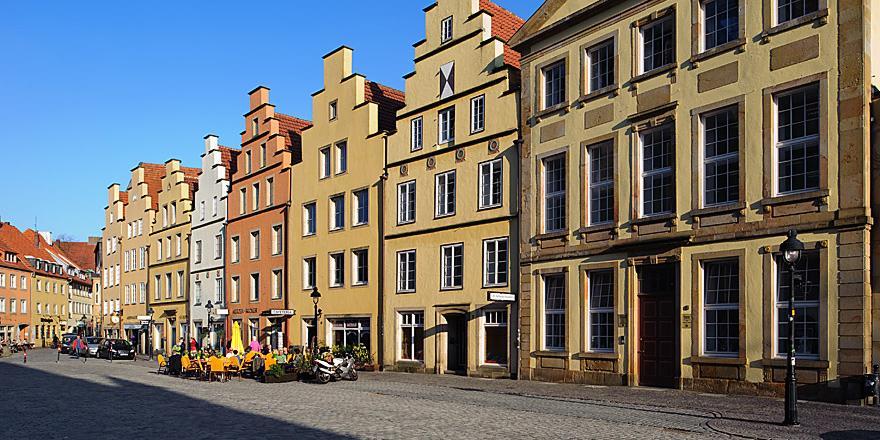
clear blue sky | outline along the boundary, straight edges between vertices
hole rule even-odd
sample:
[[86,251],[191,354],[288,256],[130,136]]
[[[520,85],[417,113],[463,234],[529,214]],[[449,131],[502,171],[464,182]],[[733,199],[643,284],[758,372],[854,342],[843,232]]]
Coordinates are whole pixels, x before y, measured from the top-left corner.
[[[433,0],[330,1],[230,2],[150,2],[58,1],[4,1],[0,18],[0,133],[0,218],[24,229],[37,222],[40,229],[81,239],[101,233],[107,186],[114,182],[127,186],[131,170],[139,161],[162,163],[174,157],[191,166],[198,166],[205,133],[216,133],[224,144],[237,146],[244,124],[242,116],[247,110],[247,92],[259,84],[271,87],[271,99],[280,112],[310,118],[311,93],[322,88],[321,56],[343,44],[354,48],[354,70],[373,80],[403,89],[402,76],[412,70],[413,43],[424,38],[424,8]],[[538,0],[496,0],[502,6],[527,19],[542,2]]]

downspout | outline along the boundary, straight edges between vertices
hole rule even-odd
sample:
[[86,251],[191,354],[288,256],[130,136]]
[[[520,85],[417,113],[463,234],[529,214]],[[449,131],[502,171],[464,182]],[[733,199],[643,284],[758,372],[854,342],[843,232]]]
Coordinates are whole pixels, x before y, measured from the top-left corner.
[[377,285],[378,291],[377,298],[378,302],[377,307],[377,326],[378,330],[377,339],[377,360],[380,372],[383,368],[384,354],[385,349],[384,344],[384,322],[385,314],[384,309],[385,273],[385,216],[384,199],[385,185],[388,177],[387,164],[388,133],[383,134],[383,172],[377,184],[378,200],[378,227],[377,231],[378,237],[378,281]]
[[[292,195],[289,190],[288,199],[283,209],[283,219],[282,234],[284,235],[282,245],[283,271],[284,292],[283,294],[284,310],[290,310],[289,267],[289,250],[288,241],[289,233],[288,229],[289,211],[291,204],[291,200]],[[284,319],[284,323],[283,327],[285,336],[283,343],[283,347],[288,347],[291,335],[290,323],[292,319],[288,315]],[[290,172],[290,183],[292,183],[292,169]],[[292,184],[289,189],[292,191]]]
[[[870,126],[869,136],[870,148],[870,175],[867,180],[870,195],[869,212],[870,217],[869,224],[873,223],[874,214],[880,211],[880,140],[880,122],[878,118],[880,114],[880,91],[871,86],[872,96],[869,108]],[[876,295],[878,291],[877,287],[880,283],[880,258],[874,258],[876,254],[873,250],[880,246],[880,229],[872,224],[870,235],[870,245],[869,250],[871,257],[869,271],[869,279],[871,283],[871,296]],[[880,336],[880,327],[873,322],[871,332],[874,345]],[[872,364],[880,364],[880,353],[875,349],[872,354]]]

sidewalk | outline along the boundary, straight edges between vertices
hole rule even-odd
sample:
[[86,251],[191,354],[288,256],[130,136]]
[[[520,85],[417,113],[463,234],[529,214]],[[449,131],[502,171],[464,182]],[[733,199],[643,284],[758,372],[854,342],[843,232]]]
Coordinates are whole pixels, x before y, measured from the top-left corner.
[[655,413],[670,413],[706,417],[706,426],[719,433],[743,438],[817,439],[880,439],[880,408],[850,406],[798,401],[800,427],[784,427],[779,424],[783,418],[783,399],[745,396],[706,394],[672,389],[598,386],[495,379],[470,378],[457,376],[382,372],[361,374],[364,380],[436,386],[468,391],[586,402],[591,404],[643,410],[646,418]]

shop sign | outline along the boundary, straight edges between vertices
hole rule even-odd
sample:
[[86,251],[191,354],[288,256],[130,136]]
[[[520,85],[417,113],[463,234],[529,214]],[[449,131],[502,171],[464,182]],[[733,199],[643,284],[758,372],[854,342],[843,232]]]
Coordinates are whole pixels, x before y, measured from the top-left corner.
[[516,302],[516,295],[512,293],[500,292],[488,292],[488,301],[501,302]]

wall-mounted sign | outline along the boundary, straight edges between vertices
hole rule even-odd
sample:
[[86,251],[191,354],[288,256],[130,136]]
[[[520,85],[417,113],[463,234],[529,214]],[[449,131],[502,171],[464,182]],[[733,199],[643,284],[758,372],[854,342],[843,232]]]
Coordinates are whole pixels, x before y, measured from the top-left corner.
[[229,310],[224,308],[221,308],[216,310],[216,314],[219,315],[227,315],[229,314]]
[[687,329],[691,328],[692,324],[691,323],[691,314],[682,314],[681,318],[682,318],[681,322],[681,326],[682,328]]
[[118,316],[111,316],[111,319],[112,323],[117,324],[118,324],[120,320]]
[[149,321],[153,318],[151,316],[147,315],[140,315],[136,318],[140,321]]
[[516,295],[512,293],[500,292],[488,292],[487,297],[488,301],[501,302],[516,302]]
[[278,316],[291,316],[295,315],[295,311],[294,310],[286,309],[272,309],[265,312],[264,313],[265,315]]

